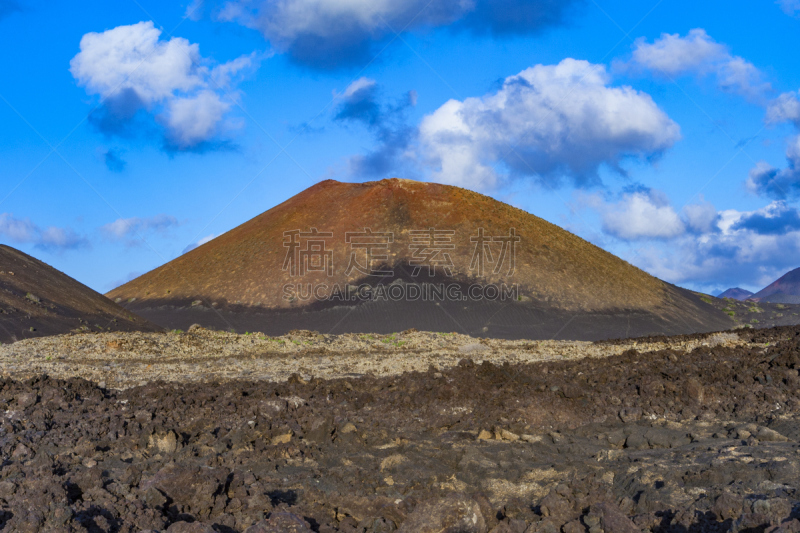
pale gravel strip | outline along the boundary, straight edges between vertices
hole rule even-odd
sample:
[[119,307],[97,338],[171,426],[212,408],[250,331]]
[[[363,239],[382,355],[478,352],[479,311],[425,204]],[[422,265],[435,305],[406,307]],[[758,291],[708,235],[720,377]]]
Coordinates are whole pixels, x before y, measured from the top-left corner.
[[702,345],[738,346],[746,343],[733,333],[715,334],[699,340],[668,343],[643,343],[635,341],[618,345],[604,345],[574,341],[512,341],[473,338],[465,335],[422,332],[412,332],[389,335],[317,335],[307,332],[271,338],[258,333],[243,335],[194,328],[188,333],[129,333],[75,334],[31,339],[0,347],[0,370],[3,376],[21,379],[43,374],[59,378],[81,377],[104,385],[109,388],[122,389],[154,381],[224,381],[237,379],[283,381],[296,373],[302,378],[343,378],[368,374],[386,376],[415,371],[427,371],[430,365],[440,369],[457,365],[460,360],[468,357],[477,363],[483,362],[519,364],[551,360],[563,360],[617,355],[632,348],[642,353],[669,348],[677,353],[690,351]]

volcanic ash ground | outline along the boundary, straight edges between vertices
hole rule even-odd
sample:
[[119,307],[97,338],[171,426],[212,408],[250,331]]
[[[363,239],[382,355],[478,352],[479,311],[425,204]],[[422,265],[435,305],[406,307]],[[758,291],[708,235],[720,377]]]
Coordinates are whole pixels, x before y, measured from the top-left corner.
[[71,335],[30,340],[0,347],[0,406],[4,412],[0,423],[0,523],[5,531],[334,532],[471,532],[800,531],[800,446],[800,326],[767,330],[602,343],[500,341],[412,331],[398,334],[329,336],[301,331],[282,337],[237,335],[194,328],[191,332],[162,334],[128,333]]

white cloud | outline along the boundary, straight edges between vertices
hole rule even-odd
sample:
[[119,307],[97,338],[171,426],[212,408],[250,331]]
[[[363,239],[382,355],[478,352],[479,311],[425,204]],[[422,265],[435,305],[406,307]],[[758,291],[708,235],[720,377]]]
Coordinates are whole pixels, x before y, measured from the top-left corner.
[[153,22],[142,22],[132,25],[115,27],[102,33],[89,33],[83,36],[80,43],[80,52],[71,61],[71,71],[74,77],[92,93],[107,97],[124,88],[132,88],[148,106],[173,96],[176,91],[187,92],[204,84],[205,70],[201,65],[199,46],[181,38],[172,38],[168,41],[160,41],[161,30],[154,28]]
[[686,226],[664,195],[654,191],[625,194],[619,203],[600,205],[603,232],[623,240],[658,239],[669,239],[683,234],[686,230]]
[[733,56],[727,46],[717,42],[708,35],[703,28],[691,29],[686,37],[682,37],[678,34],[663,34],[651,44],[642,38],[636,40],[630,62],[617,64],[618,68],[634,70],[647,70],[656,74],[672,78],[685,75],[694,75],[698,76],[715,75],[718,85],[722,90],[739,94],[751,99],[762,99],[771,89],[770,84],[764,81],[762,73],[751,63],[738,56]]
[[[794,135],[788,139],[786,153],[787,167],[782,169],[777,168],[764,161],[759,161],[750,171],[746,186],[753,193],[779,200],[797,198],[800,194],[800,135]],[[793,124],[796,130],[800,130],[800,92],[788,92],[782,94],[768,104],[765,120],[768,125],[773,125],[788,122]]]
[[495,93],[462,101],[451,100],[423,119],[419,129],[421,157],[436,169],[430,177],[435,181],[477,188],[496,186],[499,178],[494,166],[502,162],[513,176],[534,176],[545,184],[556,185],[564,175],[570,177],[579,185],[597,183],[597,168],[604,163],[618,170],[621,160],[627,157],[652,157],[671,147],[680,137],[680,128],[648,96],[629,87],[609,87],[610,78],[604,66],[573,59],[566,59],[557,65],[537,65],[505,80],[502,88]]
[[434,2],[426,0],[193,0],[185,12],[189,18],[196,19],[209,11],[216,20],[234,22],[258,30],[277,50],[288,53],[294,60],[316,68],[328,69],[368,62],[373,58],[378,49],[373,49],[372,44],[393,38],[396,32],[400,33],[445,25],[479,34],[489,34],[494,36],[530,34],[562,23],[569,6],[579,3],[574,0],[438,0]]
[[119,240],[128,239],[130,242],[143,238],[145,233],[156,232],[164,233],[169,229],[181,224],[175,217],[164,214],[160,214],[155,216],[147,218],[134,217],[118,219],[101,227],[101,232],[108,238],[112,240]]
[[61,228],[53,226],[43,229],[39,227],[28,219],[20,219],[15,217],[10,213],[0,213],[0,237],[4,237],[14,244],[32,244],[38,248],[50,251],[61,251],[82,248],[89,246],[88,241],[70,228]]
[[668,240],[691,234],[700,235],[718,232],[721,218],[715,207],[700,197],[700,202],[686,205],[679,212],[672,206],[665,192],[654,189],[640,189],[622,194],[617,201],[607,201],[602,193],[578,194],[578,208],[589,208],[597,212],[601,217],[602,229],[604,233],[623,241]]
[[718,43],[711,39],[703,29],[692,29],[685,38],[677,34],[664,34],[652,44],[647,43],[643,37],[635,41],[632,60],[635,64],[657,72],[672,76],[682,75],[691,72],[706,73],[713,69],[714,64],[728,56],[728,52],[725,46]]
[[[120,26],[101,33],[87,33],[80,41],[80,52],[70,61],[71,73],[80,85],[84,86],[89,94],[97,94],[103,99],[113,124],[106,124],[106,132],[118,129],[115,122],[131,120],[140,107],[156,115],[166,127],[166,138],[178,140],[177,149],[188,149],[211,140],[220,132],[225,114],[231,106],[225,94],[235,77],[257,66],[258,56],[254,53],[217,66],[211,66],[211,61],[200,55],[199,46],[179,37],[161,40],[161,32],[149,21],[126,26]],[[187,112],[193,112],[196,118],[188,117]]]
[[789,139],[786,153],[787,167],[783,169],[776,168],[764,161],[759,161],[750,171],[746,186],[752,192],[759,195],[780,200],[797,198],[800,194],[800,136],[795,136]]
[[181,148],[189,148],[214,137],[225,113],[229,110],[231,104],[223,101],[219,95],[213,91],[205,90],[192,97],[180,98],[174,98],[167,105],[167,110],[165,114],[165,122],[168,127],[170,141],[175,145]]
[[376,85],[376,81],[374,79],[363,77],[361,77],[350,84],[341,95],[336,95],[346,99],[350,98],[362,91],[375,89]]
[[800,0],[777,0],[776,2],[787,15],[794,16],[800,14]]
[[15,218],[11,213],[2,213],[0,216],[0,234],[14,242],[19,243],[31,242],[36,239],[38,231],[35,225],[28,219],[21,219]]
[[363,59],[369,48],[369,40],[380,40],[394,28],[400,31],[411,22],[414,26],[447,24],[459,18],[471,2],[460,0],[446,0],[426,10],[428,0],[232,0],[223,3],[216,13],[216,18],[223,21],[231,21],[259,30],[272,45],[283,51],[287,51],[301,61],[315,63],[324,56],[332,63],[339,61],[349,62],[353,58]]
[[782,94],[768,105],[766,115],[766,120],[768,124],[776,124],[784,122],[790,122],[794,123],[796,127],[800,128],[800,100],[797,92],[788,92]]
[[703,201],[702,203],[686,205],[683,209],[684,220],[688,229],[696,233],[710,233],[716,231],[719,220],[719,215],[715,207],[711,204]]
[[800,262],[800,211],[781,201],[773,202],[760,209],[750,211],[728,210],[718,211],[707,202],[685,206],[679,213],[660,192],[651,190],[625,194],[617,203],[606,203],[599,194],[587,195],[580,198],[580,205],[594,209],[601,215],[603,232],[626,243],[637,242],[637,247],[622,252],[623,257],[652,274],[669,282],[707,290],[741,286],[759,288],[789,268],[795,268]]
[[78,248],[86,245],[87,241],[72,230],[68,228],[53,227],[49,227],[41,231],[38,244],[40,248],[61,250]]
[[[719,213],[718,231],[699,235],[688,234],[673,241],[668,248],[649,248],[637,262],[640,266],[655,275],[673,283],[726,288],[730,286],[745,285],[758,288],[773,280],[788,268],[795,268],[800,261],[800,231],[797,225],[797,212],[773,203],[761,209],[749,212],[726,210]],[[774,225],[787,221],[791,221],[778,227]],[[771,224],[777,231],[772,232]]]

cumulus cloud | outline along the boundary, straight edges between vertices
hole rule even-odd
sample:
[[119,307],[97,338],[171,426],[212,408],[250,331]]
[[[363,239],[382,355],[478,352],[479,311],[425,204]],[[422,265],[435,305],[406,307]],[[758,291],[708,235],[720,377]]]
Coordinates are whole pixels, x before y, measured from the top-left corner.
[[655,239],[670,239],[682,234],[686,231],[686,226],[664,195],[655,191],[626,194],[618,203],[602,206],[602,228],[605,233],[624,240]]
[[80,41],[80,51],[70,62],[70,71],[79,84],[85,87],[88,93],[99,95],[103,101],[101,107],[90,115],[90,121],[107,135],[133,136],[146,126],[146,116],[155,116],[157,123],[162,125],[165,145],[170,150],[192,150],[213,142],[232,128],[232,123],[226,122],[225,117],[231,106],[230,95],[226,96],[239,76],[257,67],[258,54],[241,57],[230,62],[214,66],[210,60],[201,56],[198,45],[178,36],[167,40],[161,39],[161,32],[149,21],[115,28],[101,33],[87,33]]
[[[787,166],[782,169],[777,168],[764,161],[758,162],[751,170],[746,184],[748,189],[753,193],[778,200],[793,199],[800,196],[800,135],[796,135],[789,138],[786,152]],[[765,121],[768,126],[787,122],[793,124],[796,130],[800,130],[800,92],[788,92],[781,95],[769,103],[766,112]]]
[[769,124],[776,124],[784,122],[792,122],[796,127],[800,128],[800,100],[797,92],[788,92],[782,94],[768,105],[766,115],[766,122]]
[[651,44],[643,38],[637,39],[633,47],[632,59],[627,63],[617,63],[617,69],[636,71],[643,70],[671,78],[687,75],[701,76],[714,75],[719,87],[725,91],[742,95],[750,99],[758,100],[764,97],[771,89],[760,70],[751,63],[738,56],[732,55],[727,46],[717,42],[708,35],[703,28],[691,29],[685,38],[677,34],[663,34]]
[[604,233],[627,244],[635,242],[634,252],[625,258],[659,278],[680,285],[688,285],[706,291],[744,285],[756,288],[772,281],[787,268],[795,268],[800,261],[800,211],[782,201],[776,201],[754,211],[724,210],[719,212],[708,202],[687,205],[678,212],[662,193],[647,188],[622,194],[618,201],[608,202],[599,194],[586,195],[580,198],[580,206],[592,208],[600,214]]
[[756,194],[778,200],[792,199],[800,196],[800,136],[794,136],[789,141],[786,153],[787,167],[783,169],[776,168],[763,161],[758,162],[750,171],[746,185],[749,190]]
[[372,59],[383,43],[394,37],[395,33],[442,26],[448,26],[455,29],[496,36],[531,34],[563,22],[570,7],[582,0],[441,0],[434,2],[427,0],[241,0],[211,1],[194,0],[187,9],[187,15],[196,20],[208,11],[217,20],[235,22],[257,30],[279,51],[287,53],[295,61],[315,68],[330,69],[366,63]]
[[109,240],[118,241],[126,241],[131,245],[144,238],[145,235],[151,233],[160,233],[164,234],[170,229],[181,224],[175,217],[164,214],[160,214],[155,216],[147,218],[135,217],[118,219],[101,227],[101,231]]
[[720,216],[716,209],[712,204],[705,202],[701,199],[701,203],[686,205],[682,211],[684,221],[688,232],[699,234],[705,234],[717,232],[719,228]]
[[69,228],[61,228],[53,226],[41,228],[28,219],[15,218],[12,213],[1,213],[0,218],[0,235],[15,244],[31,244],[38,248],[46,251],[57,252],[86,248],[90,245],[88,240]]
[[451,100],[423,119],[419,129],[421,157],[435,169],[430,177],[435,181],[475,188],[495,187],[501,178],[495,168],[502,163],[510,178],[529,176],[548,186],[556,186],[567,176],[577,187],[599,184],[598,169],[603,163],[622,173],[621,163],[624,158],[655,158],[680,139],[680,128],[653,101],[650,96],[626,86],[610,87],[610,78],[604,66],[568,58],[556,65],[537,65],[505,79],[501,89],[484,97]]
[[622,241],[668,240],[689,235],[705,235],[718,232],[721,218],[715,207],[701,197],[700,202],[686,205],[679,211],[674,208],[664,192],[639,185],[626,188],[616,199],[610,201],[601,193],[579,195],[579,207],[592,209],[600,214],[603,232]]
[[770,282],[790,268],[796,268],[800,260],[800,212],[782,202],[774,202],[756,211],[727,210],[719,212],[717,231],[698,235],[687,234],[672,241],[668,249],[652,247],[640,251],[636,261],[638,265],[661,278],[676,284],[692,284],[699,287],[716,288],[745,285],[755,288],[761,287]]
[[375,178],[390,174],[397,175],[400,159],[409,152],[411,143],[417,131],[406,123],[407,111],[416,104],[417,95],[415,91],[410,91],[397,101],[390,103],[382,103],[379,86],[373,79],[361,78],[352,83],[341,95],[337,95],[340,102],[336,109],[334,120],[341,123],[359,124],[367,128],[377,141],[377,147],[365,155],[359,155],[349,158],[349,170],[352,176]]
[[579,195],[579,207],[588,207],[600,213],[603,233],[624,241],[667,240],[689,234],[699,234],[718,231],[719,215],[713,205],[701,199],[700,203],[687,205],[679,212],[671,205],[667,195],[660,191],[642,186],[632,186],[623,191],[616,200],[609,201],[600,193]]
[[194,147],[214,137],[217,131],[218,126],[232,104],[222,101],[219,95],[209,90],[205,90],[193,96],[181,98],[174,98],[167,104],[167,111],[164,121],[167,126],[169,144],[182,148]]
[[760,235],[780,235],[800,230],[800,214],[797,209],[789,206],[784,201],[778,201],[770,204],[761,210],[747,213],[742,213],[736,221],[732,223],[730,227],[734,230],[748,230]]

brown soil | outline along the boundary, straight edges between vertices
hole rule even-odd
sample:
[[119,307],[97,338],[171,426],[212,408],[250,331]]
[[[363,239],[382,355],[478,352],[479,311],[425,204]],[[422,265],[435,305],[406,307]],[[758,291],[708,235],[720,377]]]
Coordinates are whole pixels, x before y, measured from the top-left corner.
[[40,261],[8,246],[0,245],[0,343],[7,343],[22,339],[64,333],[75,330],[84,331],[157,331],[161,328],[128,311],[91,289]]
[[[0,518],[7,531],[240,531],[401,532],[414,531],[527,532],[628,531],[800,531],[798,484],[800,477],[800,327],[744,330],[733,336],[681,338],[662,347],[640,340],[579,346],[598,356],[563,360],[494,363],[478,353],[466,353],[457,366],[433,365],[424,371],[325,379],[298,374],[285,381],[154,382],[121,391],[101,388],[83,379],[32,378],[22,381],[6,378],[0,382],[1,425]],[[295,332],[294,338],[322,342],[309,332]]]

